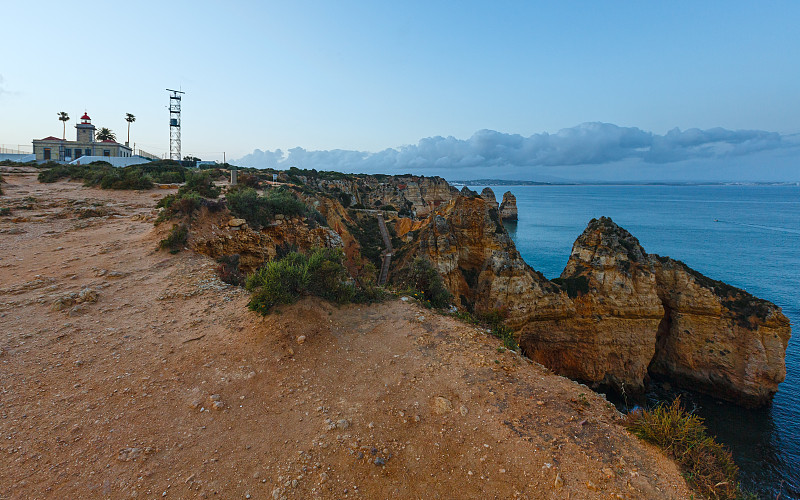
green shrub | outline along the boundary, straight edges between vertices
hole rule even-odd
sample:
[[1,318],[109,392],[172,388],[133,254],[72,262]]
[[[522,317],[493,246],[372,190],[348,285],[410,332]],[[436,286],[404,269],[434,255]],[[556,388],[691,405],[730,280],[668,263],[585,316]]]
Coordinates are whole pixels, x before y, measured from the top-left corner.
[[271,212],[275,215],[280,214],[288,216],[301,216],[305,214],[307,210],[306,205],[290,192],[282,188],[269,191],[265,195],[268,206]]
[[188,226],[184,224],[174,224],[168,236],[164,239],[160,241],[159,246],[160,249],[167,249],[174,254],[180,252],[186,243],[188,236]]
[[330,301],[344,304],[349,302],[353,299],[354,293],[353,287],[345,283],[348,277],[347,271],[342,263],[343,259],[343,252],[338,249],[317,249],[309,256],[307,266],[309,279],[308,286],[309,293],[323,298]]
[[344,254],[338,249],[316,249],[308,256],[295,252],[291,252],[281,259],[268,262],[245,279],[245,287],[253,293],[248,308],[265,315],[270,313],[274,306],[292,303],[302,295],[313,295],[341,304],[350,302],[355,294],[354,287],[347,283],[348,273],[342,263]]
[[260,181],[257,175],[241,173],[238,176],[237,180],[239,185],[256,189],[260,187]]
[[0,207],[0,216],[6,216],[11,214],[11,208],[9,207]]
[[229,209],[234,216],[246,220],[249,225],[257,230],[270,222],[271,218],[271,214],[263,200],[258,194],[255,189],[245,187],[229,191],[226,195],[226,202]]
[[208,172],[197,172],[187,171],[185,175],[185,184],[179,189],[178,194],[179,195],[190,193],[195,193],[205,198],[217,199],[221,192],[221,188],[214,185],[213,180]]
[[246,288],[255,292],[248,305],[250,309],[264,315],[269,314],[274,306],[292,303],[301,295],[308,285],[308,275],[306,266],[301,263],[295,263],[295,258],[290,258],[291,254],[280,261],[271,261],[267,263],[246,279]]
[[427,258],[416,258],[408,267],[400,271],[400,281],[407,286],[419,292],[422,296],[423,303],[429,303],[432,307],[439,308],[444,308],[448,306],[452,300],[452,296],[445,286],[442,278]]
[[178,217],[191,216],[195,211],[199,209],[202,204],[203,200],[197,193],[191,193],[167,195],[158,202],[157,208],[165,208],[159,215],[155,222],[158,223]]
[[706,498],[732,499],[740,498],[745,495],[740,489],[737,478],[738,470],[730,452],[707,433],[702,418],[687,412],[681,406],[679,397],[669,404],[664,403],[650,410],[637,410],[626,415],[624,425],[636,436],[659,447],[677,462],[690,486]]
[[37,178],[40,183],[52,183],[64,178],[72,178],[70,165],[58,165],[49,169],[40,171]]
[[246,220],[249,225],[257,230],[267,225],[279,214],[288,216],[303,215],[307,214],[307,208],[303,202],[298,199],[290,192],[281,188],[268,191],[264,196],[259,196],[254,189],[247,187],[230,190],[226,196],[227,205],[233,215]]
[[86,186],[98,186],[104,189],[148,189],[153,186],[153,182],[168,183],[183,182],[185,177],[186,169],[178,163],[167,160],[161,160],[148,163],[118,168],[104,161],[93,162],[86,165],[62,165],[58,164],[42,165],[46,169],[41,171],[38,176],[39,183],[51,183],[62,179],[83,180]]

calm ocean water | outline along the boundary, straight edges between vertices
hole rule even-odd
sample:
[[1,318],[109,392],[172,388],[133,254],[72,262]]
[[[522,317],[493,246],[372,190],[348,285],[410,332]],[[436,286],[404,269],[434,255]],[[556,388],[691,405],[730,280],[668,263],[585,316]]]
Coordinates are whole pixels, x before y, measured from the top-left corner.
[[[800,498],[800,304],[800,186],[493,186],[498,199],[508,189],[517,197],[519,223],[507,226],[521,254],[530,265],[550,278],[558,277],[566,264],[574,241],[593,217],[608,216],[637,237],[647,252],[676,258],[712,278],[724,281],[779,305],[792,322],[793,332],[786,355],[787,376],[770,407],[760,410],[747,410],[697,395],[684,396],[684,401],[695,406],[712,433],[731,449],[740,468],[742,484],[764,498]],[[486,186],[469,186],[478,192]]]

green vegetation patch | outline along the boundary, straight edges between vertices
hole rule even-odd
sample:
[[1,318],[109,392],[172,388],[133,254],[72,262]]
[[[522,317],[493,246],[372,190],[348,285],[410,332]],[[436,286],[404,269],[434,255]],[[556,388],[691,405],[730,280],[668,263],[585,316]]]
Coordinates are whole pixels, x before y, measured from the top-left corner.
[[164,183],[183,182],[186,174],[186,169],[176,162],[163,161],[117,168],[104,161],[99,161],[84,165],[64,165],[56,164],[51,167],[41,171],[38,176],[39,183],[51,183],[62,179],[77,180],[82,180],[86,186],[92,186],[104,189],[117,189],[121,190],[132,189],[151,189],[154,183]]
[[167,237],[159,242],[159,248],[168,250],[174,254],[180,252],[186,244],[188,237],[188,226],[185,224],[174,224],[172,229]]
[[404,285],[412,291],[412,295],[419,300],[424,305],[429,307],[442,308],[449,306],[452,300],[452,295],[446,287],[441,276],[436,270],[428,259],[419,257],[414,260],[411,264],[402,269],[398,272],[396,281]]
[[309,256],[296,252],[291,252],[281,259],[268,262],[246,278],[245,285],[248,290],[254,292],[248,305],[250,309],[265,315],[269,314],[275,306],[293,303],[302,295],[314,295],[330,301],[342,304],[350,302],[355,294],[355,287],[347,282],[348,274],[343,264],[343,252],[338,249],[316,249]]
[[308,212],[306,205],[287,189],[278,188],[267,191],[263,196],[259,196],[255,189],[245,187],[232,190],[226,194],[227,205],[233,215],[246,220],[249,225],[257,230],[267,225],[274,220],[276,215],[295,216],[305,216]]
[[736,499],[748,496],[740,489],[738,481],[738,469],[729,451],[712,437],[708,435],[702,419],[684,410],[681,405],[680,398],[676,398],[671,404],[664,403],[650,410],[639,409],[625,416],[624,424],[628,430],[641,439],[657,446],[666,452],[672,459],[676,461],[689,485],[704,497],[719,499]]

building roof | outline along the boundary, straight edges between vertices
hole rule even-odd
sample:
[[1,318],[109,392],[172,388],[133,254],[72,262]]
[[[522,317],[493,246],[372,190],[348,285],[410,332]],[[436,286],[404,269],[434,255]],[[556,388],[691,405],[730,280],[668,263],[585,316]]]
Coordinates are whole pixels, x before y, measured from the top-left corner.
[[84,120],[91,120],[91,119],[88,114],[88,113],[85,112],[83,116],[79,119]]
[[55,137],[54,136],[50,136],[43,139],[41,139],[39,140],[46,141],[64,141],[64,139]]
[[117,144],[117,142],[113,140],[111,140],[105,139],[107,140],[103,140],[99,142],[108,143],[112,143]]

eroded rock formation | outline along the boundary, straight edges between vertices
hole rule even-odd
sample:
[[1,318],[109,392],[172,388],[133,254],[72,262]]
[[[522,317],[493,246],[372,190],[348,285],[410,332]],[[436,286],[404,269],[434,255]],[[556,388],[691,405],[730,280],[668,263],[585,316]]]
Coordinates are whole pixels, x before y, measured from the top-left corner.
[[399,267],[420,256],[428,258],[438,270],[460,307],[477,311],[502,310],[507,324],[518,331],[520,346],[529,357],[564,375],[593,384],[603,384],[628,393],[640,392],[651,375],[665,377],[680,385],[747,406],[767,404],[785,376],[784,356],[790,333],[789,323],[778,307],[740,290],[710,279],[671,259],[647,254],[636,238],[607,218],[593,220],[575,243],[569,261],[560,278],[551,282],[528,266],[522,259],[493,209],[480,197],[458,197],[433,215],[418,231],[418,237],[405,248]]
[[397,176],[379,175],[346,175],[340,174],[334,178],[300,176],[299,179],[307,186],[332,194],[337,194],[346,206],[359,204],[367,208],[375,208],[388,205],[395,207],[399,211],[420,217],[426,217],[439,206],[447,203],[458,195],[458,190],[451,186],[444,178],[406,175]]
[[500,218],[505,221],[518,221],[518,212],[516,202],[516,197],[509,191],[504,193],[502,201],[499,208]]
[[665,309],[665,316],[658,330],[656,354],[650,366],[651,373],[674,381],[684,387],[749,406],[759,406],[769,401],[786,375],[784,358],[790,335],[790,322],[776,305],[755,297],[744,291],[706,277],[678,261],[658,256],[652,256],[659,296]]
[[493,191],[490,187],[486,187],[481,191],[480,195],[487,203],[490,207],[495,209],[495,210],[499,209],[499,205],[496,199],[495,193]]

